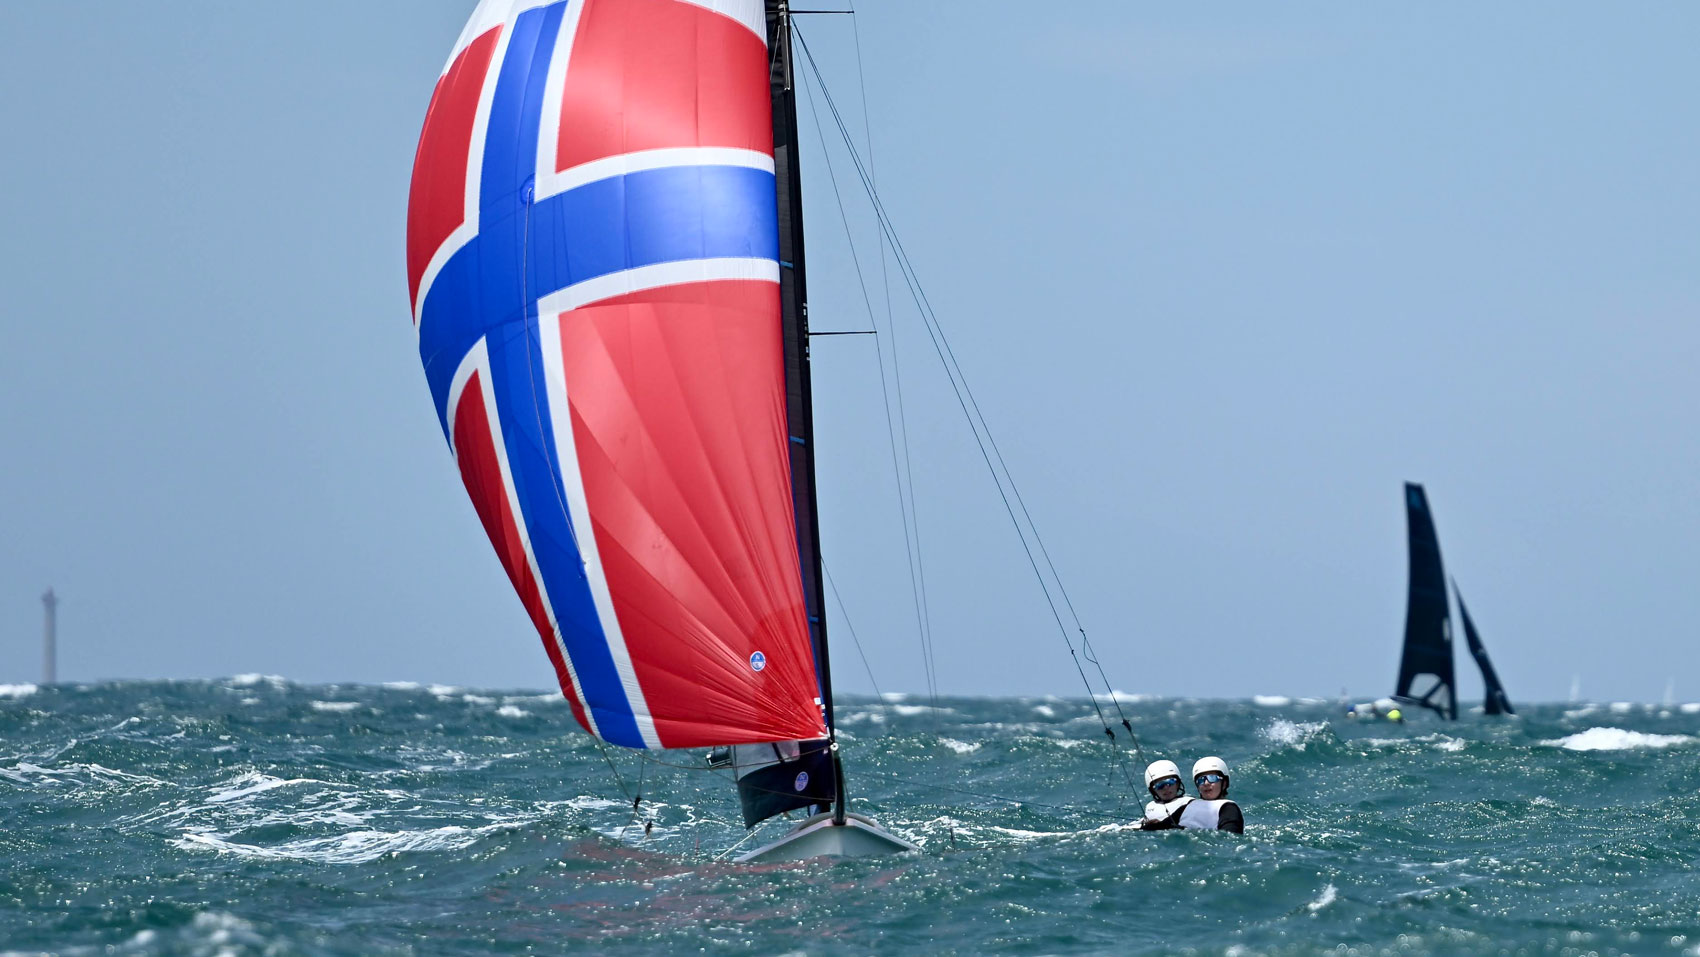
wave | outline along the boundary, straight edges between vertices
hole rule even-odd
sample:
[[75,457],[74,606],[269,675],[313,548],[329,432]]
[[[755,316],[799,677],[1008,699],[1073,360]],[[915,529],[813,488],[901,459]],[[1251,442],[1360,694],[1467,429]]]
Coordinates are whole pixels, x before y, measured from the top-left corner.
[[328,837],[304,839],[270,847],[233,842],[216,833],[190,830],[170,843],[186,850],[210,850],[242,857],[299,860],[330,864],[355,864],[373,861],[391,854],[460,850],[470,846],[485,834],[519,828],[520,822],[504,822],[475,828],[453,825],[424,830],[381,831],[363,830]]
[[1292,705],[1292,701],[1291,697],[1276,695],[1254,695],[1251,700],[1254,704],[1264,707],[1285,707]]
[[38,687],[34,684],[24,683],[26,684],[0,684],[0,698],[20,698],[32,695],[38,691]]
[[1302,751],[1309,741],[1328,727],[1327,722],[1295,722],[1282,718],[1274,721],[1260,732],[1263,739],[1278,745],[1293,746]]
[[977,751],[982,747],[981,743],[970,743],[946,737],[940,737],[939,742],[949,748],[956,753],[960,755],[965,755]]
[[1659,749],[1689,744],[1697,740],[1692,736],[1643,733],[1619,728],[1595,727],[1582,732],[1557,739],[1543,740],[1539,744],[1577,751]]
[[354,711],[361,706],[359,702],[341,701],[330,701],[314,700],[309,703],[314,710],[324,712],[345,713]]

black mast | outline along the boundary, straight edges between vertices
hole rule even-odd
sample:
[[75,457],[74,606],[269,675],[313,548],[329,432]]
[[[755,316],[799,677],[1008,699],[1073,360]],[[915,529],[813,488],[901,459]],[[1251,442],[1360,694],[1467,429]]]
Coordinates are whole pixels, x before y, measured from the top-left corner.
[[789,0],[765,0],[770,56],[770,78],[778,207],[780,284],[786,377],[786,399],[793,498],[804,589],[804,600],[819,675],[835,780],[834,821],[842,824],[845,818],[845,782],[837,744],[823,593],[816,490],[808,327],[797,114],[793,81]]

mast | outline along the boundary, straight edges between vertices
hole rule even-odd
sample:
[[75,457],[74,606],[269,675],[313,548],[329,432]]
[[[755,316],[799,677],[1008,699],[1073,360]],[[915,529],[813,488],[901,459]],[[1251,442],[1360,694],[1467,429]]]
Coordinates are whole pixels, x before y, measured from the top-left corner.
[[820,683],[835,780],[834,820],[843,823],[846,803],[844,777],[837,744],[824,599],[817,502],[800,164],[788,0],[765,0],[771,55],[770,85],[771,89],[779,235],[780,281],[793,499],[803,580],[804,600]]
[[58,600],[51,586],[42,596],[45,611],[44,628],[44,685],[56,684],[56,608]]

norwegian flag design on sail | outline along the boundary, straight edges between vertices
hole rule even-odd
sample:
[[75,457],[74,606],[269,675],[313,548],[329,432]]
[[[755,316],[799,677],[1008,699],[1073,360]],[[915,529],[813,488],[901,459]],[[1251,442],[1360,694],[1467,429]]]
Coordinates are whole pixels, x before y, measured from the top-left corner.
[[778,238],[765,13],[761,0],[485,0],[475,10],[437,84],[420,138],[409,199],[407,271],[420,352],[433,402],[472,503],[543,643],[575,716],[588,732],[635,749],[819,738],[826,734],[804,608],[789,477],[779,292]]

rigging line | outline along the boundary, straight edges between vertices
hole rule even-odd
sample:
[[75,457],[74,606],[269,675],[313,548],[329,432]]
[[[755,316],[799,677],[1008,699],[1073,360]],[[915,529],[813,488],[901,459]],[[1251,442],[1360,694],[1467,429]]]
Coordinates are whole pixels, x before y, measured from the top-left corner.
[[[892,413],[890,391],[887,385],[883,356],[876,336],[875,341],[894,477],[898,492],[911,582],[912,596],[922,648],[924,669],[935,720],[938,713],[937,685],[931,635],[922,611],[923,607],[916,571],[918,545],[912,545],[910,513],[912,509],[912,495],[909,505],[905,505],[903,476],[899,469],[896,432],[892,425]],[[812,85],[803,84],[838,207],[858,280],[858,284],[871,324],[878,327],[846,212],[815,102]]]
[[891,727],[890,707],[879,687],[868,659],[851,622],[845,605],[823,558],[822,567],[823,573],[833,597],[837,602],[843,619],[858,653],[885,714],[887,726]]
[[[1019,492],[999,451],[996,456],[1003,467],[1002,477],[986,449],[988,442],[997,450],[988,425],[967,384],[966,378],[947,341],[941,342],[943,331],[901,242],[854,147],[847,127],[802,33],[793,24],[793,30],[837,126],[870,199],[881,227],[891,241],[900,268],[920,311],[924,325],[946,371],[954,392],[975,436],[978,445],[1025,552],[1084,685],[1109,739],[1115,762],[1120,767],[1119,748],[1115,747],[1114,736],[1085,674],[1044,575],[1040,570],[1027,539],[1027,534],[1009,501],[1011,492],[1020,500]],[[1038,541],[1038,534],[1023,503],[1023,512],[1034,537]],[[1132,777],[1124,767],[1123,772],[1130,787],[1135,787]],[[986,432],[985,441],[981,441],[981,431]],[[1007,493],[1004,487],[1006,480],[1010,487]],[[1060,578],[1057,587],[1062,592]]]
[[623,796],[629,801],[633,799],[633,794],[626,786],[615,764],[607,752],[605,743],[598,736],[591,734],[591,739],[596,746],[600,755],[608,765]]
[[[912,468],[913,459],[907,433],[907,420],[901,380],[899,356],[899,339],[893,313],[887,258],[887,246],[884,230],[876,230],[887,328],[890,332],[892,370],[896,395],[897,417],[903,451],[909,512],[913,516],[914,532],[915,569],[919,582],[920,613],[927,633],[931,635],[930,607],[926,588],[924,554],[922,545]],[[863,115],[863,132],[867,149],[869,182],[877,195],[877,174],[862,53],[859,36],[859,19],[851,2],[851,21],[860,101]],[[936,645],[928,641],[928,654],[932,655]],[[936,674],[936,659],[929,663]],[[880,357],[883,366],[883,353]]]

